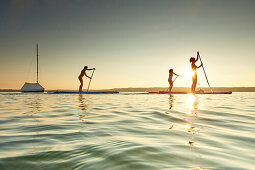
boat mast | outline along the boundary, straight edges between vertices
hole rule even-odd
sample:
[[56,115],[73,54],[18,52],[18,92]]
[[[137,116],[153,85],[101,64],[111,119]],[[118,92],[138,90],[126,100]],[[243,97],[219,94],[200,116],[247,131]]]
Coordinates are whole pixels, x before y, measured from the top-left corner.
[[38,82],[38,43],[37,45],[37,84]]

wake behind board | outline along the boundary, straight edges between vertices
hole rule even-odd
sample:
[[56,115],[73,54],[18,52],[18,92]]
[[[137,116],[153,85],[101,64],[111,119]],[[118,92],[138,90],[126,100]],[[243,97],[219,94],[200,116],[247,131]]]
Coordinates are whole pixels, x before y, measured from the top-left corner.
[[[160,91],[158,92],[149,92],[149,94],[191,94],[191,92],[174,92],[164,91]],[[201,92],[198,91],[194,93],[197,94],[232,94],[232,92],[228,91],[230,92]]]
[[53,94],[109,94],[120,93],[117,91],[87,91],[89,92],[85,91],[81,92],[77,91],[49,91],[46,93]]

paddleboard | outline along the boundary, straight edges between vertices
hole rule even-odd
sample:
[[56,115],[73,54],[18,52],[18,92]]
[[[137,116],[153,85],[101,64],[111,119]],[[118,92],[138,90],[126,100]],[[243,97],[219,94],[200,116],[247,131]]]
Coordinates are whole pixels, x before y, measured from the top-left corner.
[[89,92],[85,91],[81,92],[77,91],[49,91],[46,93],[53,94],[109,94],[120,93],[117,91],[87,91]]
[[[158,92],[149,92],[149,94],[191,94],[191,92],[174,92],[164,91],[160,91]],[[197,91],[199,92],[195,92],[195,94],[232,94],[232,92],[201,92]]]

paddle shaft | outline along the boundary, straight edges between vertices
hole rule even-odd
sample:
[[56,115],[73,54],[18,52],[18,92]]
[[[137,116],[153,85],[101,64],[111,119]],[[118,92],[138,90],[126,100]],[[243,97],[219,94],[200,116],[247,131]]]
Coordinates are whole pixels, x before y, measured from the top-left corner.
[[177,76],[176,76],[173,82],[176,80],[179,75]]
[[205,71],[202,60],[201,59],[200,54],[198,52],[198,56],[202,65],[202,66],[205,76],[206,79],[209,87],[211,91],[212,93],[213,91],[210,85]]
[[89,91],[89,87],[90,87],[91,80],[93,76],[95,69],[94,69],[91,76],[90,80],[88,85],[87,92]]

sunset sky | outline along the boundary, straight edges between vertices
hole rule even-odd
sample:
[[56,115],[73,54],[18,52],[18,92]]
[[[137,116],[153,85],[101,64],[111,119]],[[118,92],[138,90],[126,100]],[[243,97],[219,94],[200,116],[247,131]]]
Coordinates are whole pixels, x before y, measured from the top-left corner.
[[[25,82],[36,82],[36,43],[39,43],[40,65],[39,82],[47,89],[78,89],[79,85],[78,76],[82,68],[86,65],[97,68],[90,88],[99,89],[129,87],[168,87],[168,69],[173,68],[176,73],[180,75],[173,86],[186,87],[191,86],[191,78],[187,76],[190,69],[189,58],[196,56],[196,50],[200,52],[211,86],[255,86],[255,0],[249,0],[8,0],[0,0],[0,89],[20,89]],[[202,69],[198,73],[200,86],[207,86]],[[88,80],[86,78],[84,88],[86,88]]]

